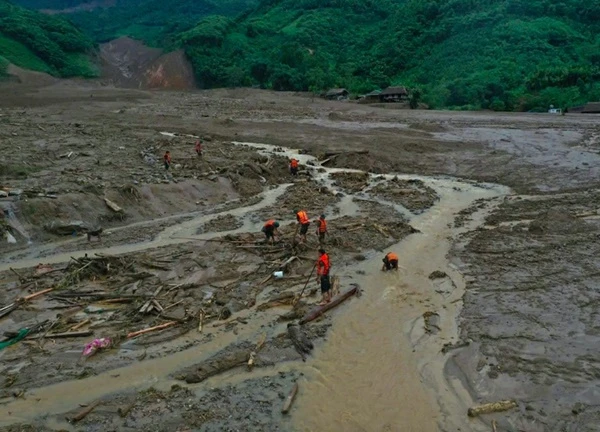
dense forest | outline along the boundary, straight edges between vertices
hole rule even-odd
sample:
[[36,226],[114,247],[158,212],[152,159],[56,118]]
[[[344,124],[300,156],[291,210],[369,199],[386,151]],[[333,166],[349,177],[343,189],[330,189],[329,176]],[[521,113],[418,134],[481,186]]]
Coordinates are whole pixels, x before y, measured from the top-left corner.
[[49,16],[11,4],[4,0],[0,0],[0,75],[5,74],[7,65],[11,63],[27,69],[45,72],[56,76],[65,77],[79,76],[88,77],[96,76],[97,72],[90,61],[89,55],[95,48],[94,42],[86,35],[64,19],[59,17]]
[[[70,10],[66,17],[83,30],[97,42],[105,42],[123,36],[129,36],[143,41],[151,46],[167,48],[174,48],[178,34],[195,26],[202,17],[213,15],[236,16],[257,4],[257,0],[179,0],[175,1],[157,0],[107,0],[91,2],[90,0],[14,0],[19,4],[28,8],[55,11]],[[91,3],[99,5],[91,10],[71,10]]]
[[279,90],[320,90],[331,87],[345,87],[356,94],[399,83],[419,90],[423,101],[433,107],[454,107],[472,109],[519,110],[546,109],[551,104],[563,107],[600,97],[600,0],[263,0],[258,7],[233,20],[222,17],[208,17],[192,29],[181,34],[181,40],[194,64],[200,83],[207,87],[258,85]]
[[[332,87],[345,87],[356,95],[394,84],[409,86],[428,105],[435,108],[514,110],[546,109],[550,105],[564,107],[600,98],[600,0],[237,0],[184,0],[177,2],[150,0],[116,0],[116,6],[67,16],[98,42],[120,35],[130,35],[153,45],[169,48],[184,47],[194,66],[199,83],[204,87],[237,86],[258,86],[277,90],[320,91]],[[19,0],[29,6],[41,7],[50,0]],[[78,0],[58,0],[51,3],[69,7]]]

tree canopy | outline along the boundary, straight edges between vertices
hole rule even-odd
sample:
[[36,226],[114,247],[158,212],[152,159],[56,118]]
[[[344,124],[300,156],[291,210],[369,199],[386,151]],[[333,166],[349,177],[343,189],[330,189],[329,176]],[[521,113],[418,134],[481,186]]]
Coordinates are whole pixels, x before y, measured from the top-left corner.
[[58,76],[66,77],[75,76],[93,77],[96,73],[87,56],[95,47],[94,42],[82,32],[61,17],[49,16],[14,5],[4,0],[0,0],[0,56],[4,59],[4,63],[10,62],[21,67],[45,72]]

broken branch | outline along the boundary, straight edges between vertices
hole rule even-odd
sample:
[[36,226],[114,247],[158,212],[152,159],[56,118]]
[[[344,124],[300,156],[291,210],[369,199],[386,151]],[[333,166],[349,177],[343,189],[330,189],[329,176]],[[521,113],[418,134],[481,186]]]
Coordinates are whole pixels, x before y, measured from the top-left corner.
[[137,331],[129,333],[127,336],[127,339],[132,338],[151,332],[164,329],[177,324],[179,322],[175,321],[172,321],[156,326]]
[[296,382],[293,387],[286,399],[283,406],[281,411],[283,414],[287,414],[290,410],[295,398],[299,388],[298,383]]

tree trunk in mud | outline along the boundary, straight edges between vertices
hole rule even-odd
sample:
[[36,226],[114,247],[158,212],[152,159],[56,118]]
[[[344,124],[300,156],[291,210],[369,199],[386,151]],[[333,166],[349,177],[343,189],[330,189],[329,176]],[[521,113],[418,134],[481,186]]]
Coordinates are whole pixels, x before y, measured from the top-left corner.
[[177,378],[184,380],[189,384],[198,383],[203,381],[210,377],[222,373],[239,366],[247,364],[249,357],[250,346],[242,348],[237,348],[230,352],[219,354],[196,366],[184,376]]
[[317,307],[302,318],[300,325],[305,324],[316,319],[322,315],[329,310],[335,307],[353,295],[357,293],[358,287],[356,286],[349,290],[342,294],[341,294],[329,303],[325,305]]
[[517,407],[517,402],[510,400],[501,401],[492,403],[489,403],[474,407],[468,409],[468,416],[475,417],[483,414],[487,414],[497,412],[506,411],[513,408]]
[[292,324],[288,324],[287,331],[288,331],[288,335],[292,341],[296,349],[301,356],[304,361],[305,359],[305,355],[310,353],[314,346],[310,339],[305,335],[301,327],[297,325]]

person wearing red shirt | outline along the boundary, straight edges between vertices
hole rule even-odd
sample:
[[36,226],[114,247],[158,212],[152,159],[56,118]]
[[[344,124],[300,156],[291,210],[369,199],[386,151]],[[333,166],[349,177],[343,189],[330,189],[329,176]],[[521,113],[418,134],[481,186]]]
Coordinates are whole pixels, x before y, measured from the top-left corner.
[[328,254],[326,252],[323,248],[318,249],[319,257],[317,263],[317,283],[320,283],[322,296],[322,301],[318,305],[325,305],[331,301],[331,285],[330,278],[329,274],[331,265]]

